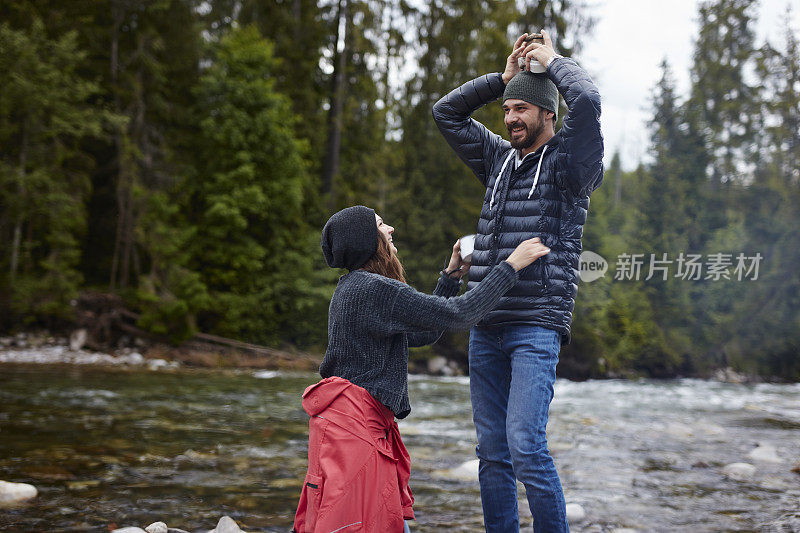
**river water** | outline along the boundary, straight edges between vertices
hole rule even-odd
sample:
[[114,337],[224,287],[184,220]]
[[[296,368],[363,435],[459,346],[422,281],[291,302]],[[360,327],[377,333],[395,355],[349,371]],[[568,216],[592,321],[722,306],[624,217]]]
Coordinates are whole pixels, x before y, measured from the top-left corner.
[[[159,520],[189,531],[212,529],[221,515],[233,516],[248,531],[288,531],[305,469],[307,418],[298,401],[302,390],[317,379],[313,374],[196,370],[154,371],[62,365],[22,365],[0,364],[0,480],[30,483],[39,488],[39,497],[25,506],[0,510],[0,531],[105,531],[116,526],[146,525]],[[697,380],[613,381],[557,382],[548,434],[568,502],[582,505],[586,518],[572,525],[572,531],[796,531],[800,522],[800,475],[792,471],[800,462],[800,385],[737,385]],[[399,425],[412,457],[412,486],[416,494],[417,532],[482,531],[479,488],[472,474],[475,439],[471,419],[467,378],[412,377],[410,385],[413,413]],[[723,474],[726,464],[750,463],[757,469],[750,479],[736,480]],[[522,490],[519,502],[524,523],[530,524]]]

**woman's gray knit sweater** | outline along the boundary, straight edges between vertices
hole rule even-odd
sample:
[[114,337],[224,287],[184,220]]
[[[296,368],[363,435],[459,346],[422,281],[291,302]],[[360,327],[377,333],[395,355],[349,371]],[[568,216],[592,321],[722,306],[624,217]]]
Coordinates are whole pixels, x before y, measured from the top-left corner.
[[334,376],[342,377],[367,390],[374,397],[393,411],[398,418],[405,418],[410,412],[407,381],[409,346],[421,346],[435,342],[445,329],[468,329],[479,322],[483,316],[496,307],[500,299],[518,280],[517,272],[505,261],[494,267],[478,286],[456,298],[461,282],[441,275],[433,295],[421,293],[404,283],[379,275],[360,270],[353,271],[340,278],[329,307],[328,347],[319,371],[323,378]]

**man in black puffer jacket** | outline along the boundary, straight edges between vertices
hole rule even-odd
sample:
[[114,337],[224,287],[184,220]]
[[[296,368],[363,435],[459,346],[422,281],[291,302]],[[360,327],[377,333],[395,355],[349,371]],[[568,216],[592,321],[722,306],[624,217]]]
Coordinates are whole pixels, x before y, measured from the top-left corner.
[[[568,343],[579,274],[582,228],[587,216],[590,193],[602,183],[603,141],[600,128],[600,95],[587,73],[571,60],[555,54],[550,37],[543,30],[544,44],[526,43],[524,34],[516,41],[504,72],[482,76],[454,90],[434,104],[433,117],[446,140],[486,188],[471,265],[469,287],[474,287],[523,240],[538,236],[552,252],[520,272],[520,282],[505,294],[498,307],[471,331],[469,349],[470,385],[474,417],[478,438],[479,475],[486,531],[502,533],[519,530],[516,478],[524,484],[536,531],[568,531],[564,498],[557,471],[547,448],[545,429],[548,419],[560,346]],[[473,112],[501,96],[510,143],[470,117]],[[560,91],[570,109],[558,134],[554,131]],[[538,75],[530,71],[531,61],[537,61],[544,71]],[[526,70],[520,71],[518,58],[525,58]]]

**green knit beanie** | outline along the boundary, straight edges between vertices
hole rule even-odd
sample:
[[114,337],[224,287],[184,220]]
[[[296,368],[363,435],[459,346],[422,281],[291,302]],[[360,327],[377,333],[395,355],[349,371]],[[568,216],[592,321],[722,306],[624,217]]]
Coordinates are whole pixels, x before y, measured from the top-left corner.
[[503,96],[503,101],[510,99],[518,99],[538,106],[555,114],[557,119],[558,112],[559,96],[558,91],[554,83],[548,78],[546,74],[536,74],[529,71],[521,71],[510,80],[505,89]]

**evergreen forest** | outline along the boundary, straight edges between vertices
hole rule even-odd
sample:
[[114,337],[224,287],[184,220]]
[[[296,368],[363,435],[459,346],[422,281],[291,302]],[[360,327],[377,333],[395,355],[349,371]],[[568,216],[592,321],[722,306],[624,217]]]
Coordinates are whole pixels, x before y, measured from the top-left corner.
[[[560,53],[580,61],[595,22],[590,2],[579,0],[109,0],[7,0],[0,3],[0,334],[29,330],[70,331],[75,325],[76,302],[85,294],[115,295],[136,318],[136,327],[177,345],[200,332],[266,346],[322,353],[326,344],[328,303],[341,272],[327,268],[320,249],[320,230],[332,212],[353,204],[369,205],[396,229],[394,239],[411,286],[430,292],[456,238],[475,231],[484,189],[446,144],[431,118],[431,106],[448,91],[477,76],[502,69],[515,37],[529,29],[550,28]],[[633,170],[623,170],[619,154],[609,154],[603,185],[593,193],[582,246],[608,261],[605,276],[580,283],[569,345],[562,348],[559,372],[567,378],[708,376],[720,368],[782,381],[800,381],[800,267],[800,168],[800,34],[787,23],[780,42],[766,42],[753,33],[757,0],[703,0],[699,4],[689,92],[679,94],[671,66],[664,61],[649,103],[649,155]],[[414,361],[436,354],[464,363],[467,332],[447,333],[434,347],[413,351]],[[474,117],[495,132],[505,133],[499,102],[481,109]]]

